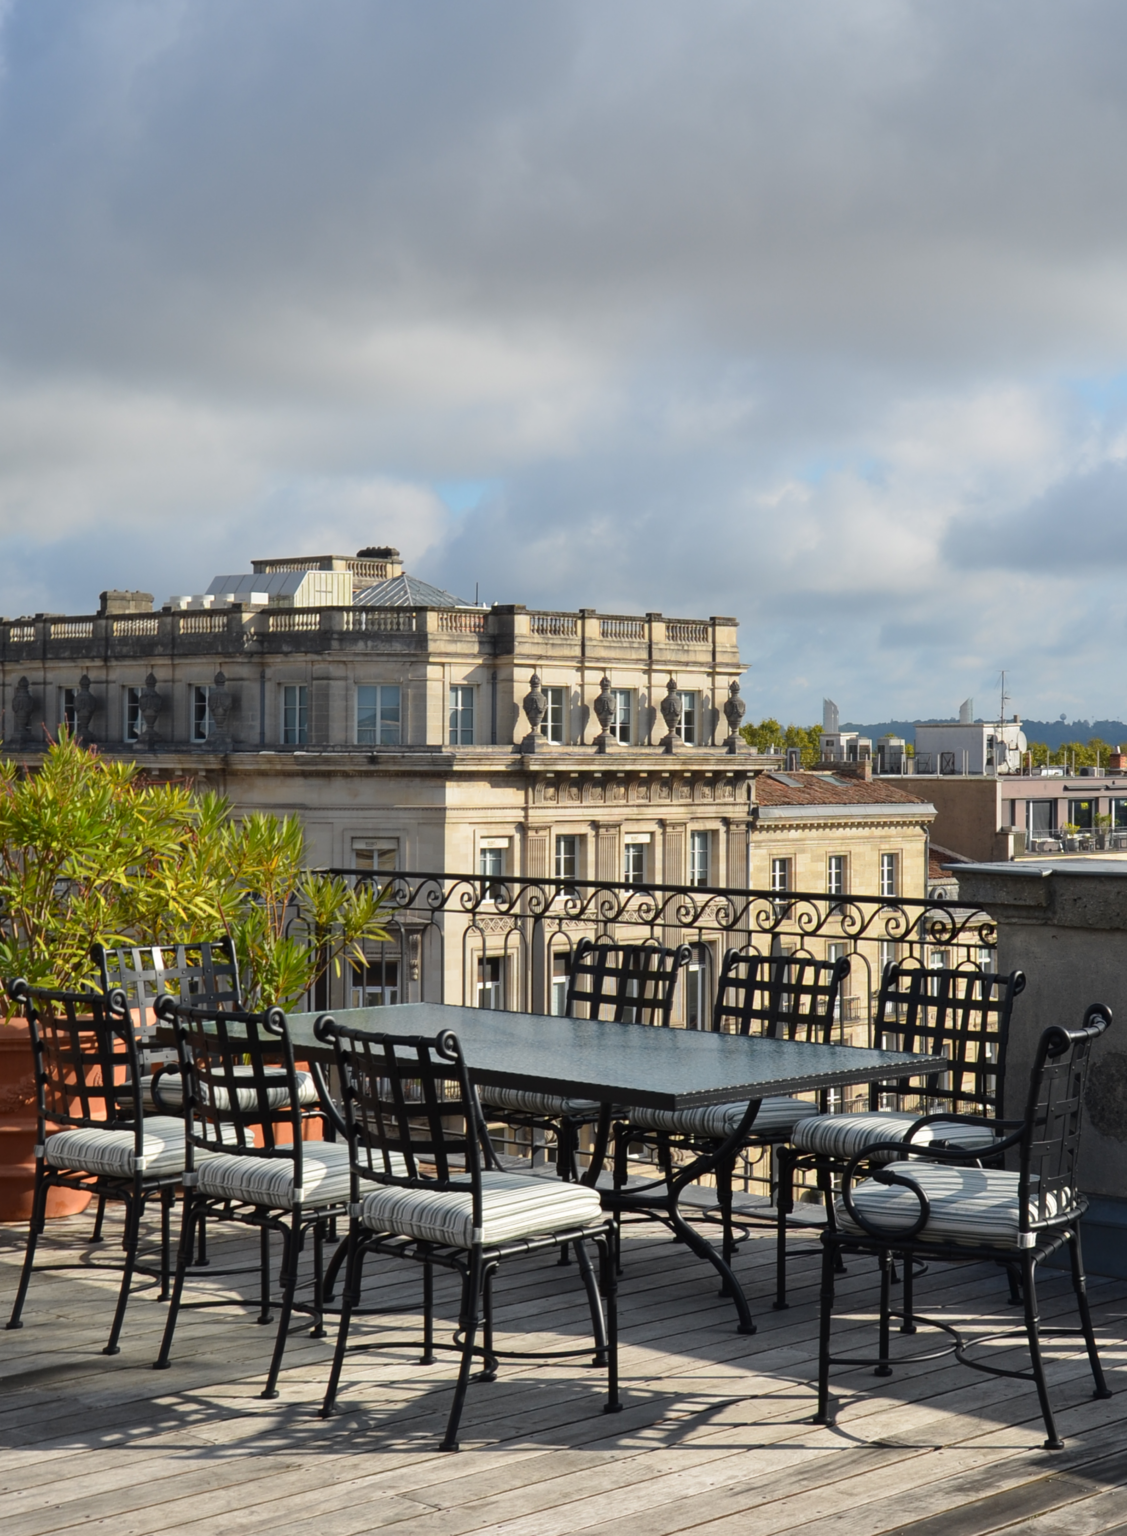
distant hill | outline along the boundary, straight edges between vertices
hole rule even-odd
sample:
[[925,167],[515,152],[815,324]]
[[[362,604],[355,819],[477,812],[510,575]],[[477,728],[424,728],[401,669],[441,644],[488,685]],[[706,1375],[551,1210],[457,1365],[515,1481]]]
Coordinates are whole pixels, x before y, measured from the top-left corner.
[[[1097,737],[1113,745],[1127,744],[1127,722],[1119,720],[1072,721],[1068,722],[1026,719],[1021,723],[1028,742],[1044,742],[1054,752],[1066,742],[1075,741],[1087,742],[1090,738]],[[874,743],[883,735],[896,734],[914,743],[916,721],[894,721],[863,725],[850,722],[843,724],[842,729],[857,732],[872,739]],[[922,722],[927,724],[954,723],[953,719]]]

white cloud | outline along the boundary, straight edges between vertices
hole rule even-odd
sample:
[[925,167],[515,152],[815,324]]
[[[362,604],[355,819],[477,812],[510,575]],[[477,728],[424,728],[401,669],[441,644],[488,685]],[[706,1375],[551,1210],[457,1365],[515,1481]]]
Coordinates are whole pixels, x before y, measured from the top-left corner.
[[[1120,714],[1119,492],[1127,419],[1127,344],[1127,208],[1120,194],[1127,126],[1121,71],[1127,16],[1113,0],[1071,8],[1030,0],[1016,28],[1009,0],[937,8],[920,0],[714,1],[702,9],[664,0],[529,6],[521,0],[434,0],[424,8],[383,0],[86,0],[80,8],[7,0],[0,24],[0,608],[88,610],[105,584],[184,591],[285,543],[287,551],[398,542],[425,576],[500,600],[739,615],[753,707],[813,718],[825,690],[851,715],[932,714],[1011,670],[1017,706],[1034,713]],[[478,507],[451,518],[433,487],[467,479],[491,486]]]

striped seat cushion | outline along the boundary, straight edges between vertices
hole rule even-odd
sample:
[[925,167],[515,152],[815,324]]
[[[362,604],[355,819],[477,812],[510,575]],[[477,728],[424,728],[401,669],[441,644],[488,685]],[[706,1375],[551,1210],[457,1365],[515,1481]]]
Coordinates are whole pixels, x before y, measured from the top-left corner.
[[[961,1167],[909,1160],[896,1165],[896,1171],[924,1193],[930,1205],[929,1220],[915,1240],[1019,1248],[1019,1174],[1005,1170]],[[910,1190],[866,1179],[853,1188],[853,1204],[867,1219],[893,1235],[910,1229],[919,1218],[920,1204]],[[834,1203],[839,1224],[844,1232],[865,1235],[839,1199]],[[1072,1197],[1067,1193],[1053,1204],[1052,1211],[1065,1211],[1072,1205]],[[1036,1217],[1035,1202],[1031,1202],[1031,1218]]]
[[484,1085],[479,1087],[479,1097],[484,1104],[530,1114],[554,1118],[582,1115],[598,1114],[600,1106],[597,1101],[567,1098],[504,1087]]
[[[862,1155],[867,1147],[883,1141],[905,1140],[911,1128],[921,1116],[917,1114],[887,1111],[826,1115],[798,1123],[791,1138],[794,1146],[803,1152],[821,1154],[845,1160]],[[944,1122],[934,1122],[918,1130],[913,1143],[922,1147],[937,1141],[946,1141],[963,1148],[974,1150],[989,1148],[997,1139],[988,1128]],[[880,1155],[882,1162],[891,1159],[895,1154]]]
[[[537,1235],[605,1224],[598,1192],[582,1184],[548,1181],[519,1173],[482,1172],[482,1228],[479,1241],[486,1247]],[[382,1187],[367,1195],[361,1203],[361,1223],[370,1229],[464,1249],[473,1246],[472,1199],[468,1192]]]
[[44,1156],[46,1163],[52,1167],[120,1177],[132,1177],[138,1169],[149,1177],[180,1172],[184,1169],[184,1127],[181,1119],[164,1116],[154,1116],[144,1121],[144,1152],[138,1161],[135,1152],[135,1134],[133,1130],[90,1127],[61,1129],[46,1139]]
[[[747,1110],[747,1101],[736,1103],[703,1106],[679,1111],[666,1111],[643,1108],[631,1108],[630,1123],[641,1128],[692,1135],[721,1140],[732,1134],[739,1126]],[[819,1115],[818,1105],[812,1101],[784,1096],[764,1098],[748,1134],[754,1136],[787,1136],[798,1122]]]
[[[157,1090],[166,1108],[174,1110],[182,1107],[183,1101],[182,1080],[178,1071],[167,1071],[159,1077]],[[266,1099],[269,1109],[284,1107],[289,1101],[288,1089],[284,1074],[266,1070]],[[300,1069],[296,1074],[299,1106],[315,1105],[319,1098],[312,1074]],[[230,1110],[230,1095],[225,1086],[218,1085],[209,1092],[209,1084],[201,1083],[201,1100],[207,1104],[213,1091],[216,1107],[221,1110]],[[253,1086],[237,1091],[236,1096],[239,1109],[245,1112],[255,1109],[259,1102],[257,1089]],[[239,1065],[232,1069],[234,1077],[244,1077],[253,1081],[253,1067]]]
[[[209,1156],[198,1167],[198,1187],[203,1194],[276,1209],[290,1209],[296,1203],[292,1159],[280,1151],[268,1156],[241,1155],[220,1153]],[[302,1144],[303,1182],[300,1201],[307,1207],[328,1205],[348,1201],[350,1194],[349,1146],[345,1143],[310,1142]],[[397,1172],[406,1175],[406,1166],[399,1154],[393,1154],[392,1160]]]

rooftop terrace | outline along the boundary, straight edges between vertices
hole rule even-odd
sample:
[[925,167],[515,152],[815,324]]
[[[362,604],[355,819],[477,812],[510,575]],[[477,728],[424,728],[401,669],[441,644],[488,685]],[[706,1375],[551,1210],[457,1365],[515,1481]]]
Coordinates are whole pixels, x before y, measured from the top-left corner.
[[[715,1536],[984,1536],[1089,1536],[1127,1529],[1127,1284],[1096,1279],[1091,1289],[1105,1367],[1117,1396],[1093,1402],[1086,1363],[1071,1345],[1050,1346],[1050,1376],[1067,1448],[1048,1454],[1033,1389],[969,1372],[946,1358],[880,1379],[863,1370],[834,1375],[840,1408],[836,1429],[812,1427],[817,1263],[797,1257],[791,1310],[772,1312],[771,1239],[748,1241],[737,1263],[760,1328],[751,1339],[735,1334],[732,1314],[696,1261],[655,1225],[627,1228],[621,1296],[624,1413],[602,1416],[603,1373],[565,1364],[505,1365],[497,1382],[470,1392],[459,1456],[433,1450],[448,1404],[454,1356],[421,1370],[407,1351],[352,1356],[346,1368],[339,1416],[325,1423],[316,1416],[334,1340],[293,1333],[276,1402],[258,1399],[270,1340],[247,1309],[215,1307],[183,1314],[171,1370],[156,1377],[150,1369],[166,1313],[153,1288],[133,1297],[120,1357],[101,1355],[117,1274],[88,1267],[38,1275],[23,1330],[1,1339],[0,1475],[6,1536],[105,1530],[123,1536],[175,1531],[201,1536],[334,1536],[396,1528],[417,1536],[565,1536],[666,1536],[689,1531]],[[540,1335],[522,1335],[514,1347],[576,1347],[588,1328],[581,1288],[549,1258],[501,1274],[499,1319],[538,1317]],[[970,1264],[926,1273],[916,1284],[920,1310],[984,1333],[1014,1325],[1003,1276],[991,1267]],[[388,1309],[386,1319],[364,1321],[362,1335],[385,1325],[414,1332],[418,1276],[372,1265],[369,1303]],[[848,1317],[871,1326],[877,1287],[872,1261],[855,1261],[841,1283],[840,1343],[849,1338]],[[43,1260],[93,1262],[88,1216],[49,1223]],[[10,1303],[23,1246],[23,1227],[0,1227],[0,1313]],[[212,1266],[255,1262],[254,1240],[215,1234]],[[1045,1319],[1070,1312],[1066,1277],[1048,1272],[1040,1288]],[[191,1285],[192,1300],[230,1295],[214,1272]],[[454,1309],[452,1292],[440,1290],[447,1319]]]

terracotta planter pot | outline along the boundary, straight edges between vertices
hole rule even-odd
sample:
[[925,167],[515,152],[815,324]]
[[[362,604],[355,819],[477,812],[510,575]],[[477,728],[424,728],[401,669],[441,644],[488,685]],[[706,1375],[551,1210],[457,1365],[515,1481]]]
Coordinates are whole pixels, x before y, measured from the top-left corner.
[[[0,1024],[0,1222],[27,1221],[31,1216],[34,1187],[35,1163],[34,1153],[37,1125],[34,1067],[27,1023],[16,1022],[8,1025]],[[49,1219],[78,1214],[90,1204],[90,1195],[57,1187],[49,1193],[46,1214]]]

